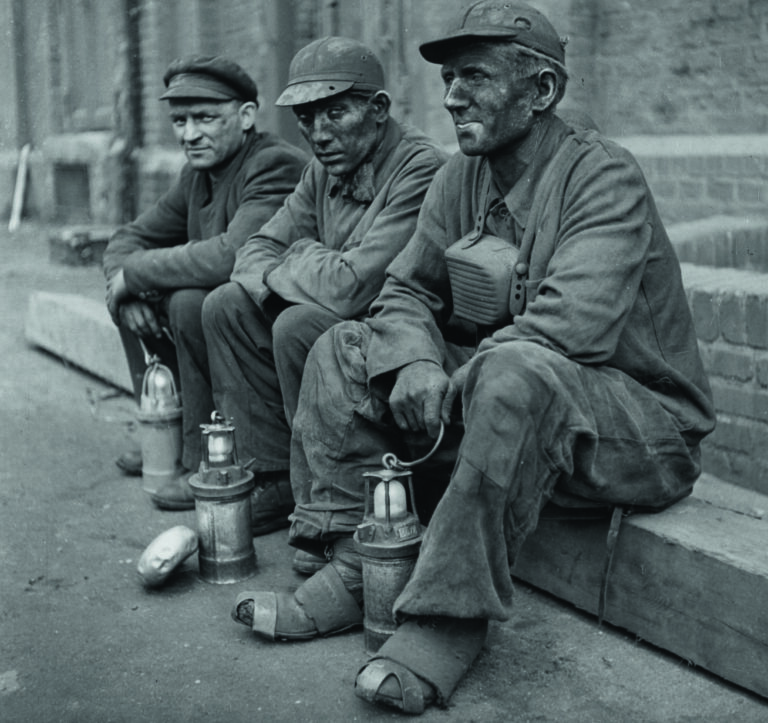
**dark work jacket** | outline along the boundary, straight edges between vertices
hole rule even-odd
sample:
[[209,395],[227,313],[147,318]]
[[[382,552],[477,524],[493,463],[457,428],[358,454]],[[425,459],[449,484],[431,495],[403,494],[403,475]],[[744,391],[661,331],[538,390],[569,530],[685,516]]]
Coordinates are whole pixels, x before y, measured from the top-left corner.
[[169,190],[150,208],[132,222],[118,229],[111,239],[104,254],[104,270],[108,279],[122,267],[129,291],[134,295],[179,288],[213,288],[229,280],[237,249],[279,209],[285,197],[292,192],[308,159],[303,152],[273,134],[251,132],[243,146],[224,169],[215,176],[206,171],[199,171],[186,164]]
[[[654,391],[661,405],[677,419],[682,434],[692,446],[714,428],[714,414],[710,388],[699,356],[697,340],[682,283],[679,264],[640,169],[629,152],[592,131],[575,131],[554,116],[545,120],[545,132],[523,174],[503,200],[514,222],[516,242],[520,242],[528,229],[531,240],[526,306],[511,322],[481,331],[453,315],[451,291],[444,253],[447,247],[472,230],[480,214],[500,195],[488,178],[491,170],[485,158],[456,155],[438,173],[427,194],[413,238],[388,269],[387,280],[368,321],[374,332],[367,355],[367,371],[373,388],[386,395],[394,371],[414,361],[427,360],[444,366],[449,373],[472,354],[480,354],[497,345],[525,340],[546,346],[581,364],[613,366]],[[544,174],[549,163],[563,144],[570,144],[554,176]],[[469,345],[463,360],[447,343]]]

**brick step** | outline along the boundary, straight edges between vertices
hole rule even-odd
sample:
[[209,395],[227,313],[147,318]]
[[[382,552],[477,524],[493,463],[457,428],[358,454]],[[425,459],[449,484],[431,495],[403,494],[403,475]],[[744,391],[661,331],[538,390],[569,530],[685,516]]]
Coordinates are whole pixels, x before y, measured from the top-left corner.
[[667,232],[681,262],[713,267],[738,269],[768,272],[768,217],[733,216],[719,215],[688,222],[670,225]]
[[75,294],[52,293],[43,291],[35,291],[30,294],[25,322],[25,337],[30,344],[40,347],[60,357],[87,372],[117,387],[132,393],[131,379],[118,331],[111,320],[104,303]]
[[[768,555],[765,550],[768,539],[768,496],[731,485],[708,475],[703,475],[693,496],[658,514],[631,514],[621,523],[606,588],[604,620],[719,676],[768,698],[768,606]],[[515,577],[591,613],[597,615],[605,563],[609,519],[591,521],[542,519],[535,533],[527,540],[512,571]]]
[[718,424],[713,434],[706,438],[702,448],[705,469],[719,477],[768,495],[768,274],[752,270],[699,266],[683,263],[681,267],[687,296],[692,312],[702,358],[713,392]]

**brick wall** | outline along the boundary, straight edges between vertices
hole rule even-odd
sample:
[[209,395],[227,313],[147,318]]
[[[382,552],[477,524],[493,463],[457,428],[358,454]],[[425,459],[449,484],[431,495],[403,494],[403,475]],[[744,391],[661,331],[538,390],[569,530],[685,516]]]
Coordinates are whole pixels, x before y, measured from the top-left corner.
[[704,470],[746,488],[768,493],[768,272],[768,217],[750,222],[742,218],[719,217],[670,227],[670,235],[682,261],[683,277],[696,328],[703,360],[711,383],[718,419],[717,430],[703,443]]
[[747,216],[762,216],[768,214],[768,143],[763,135],[680,136],[633,136],[616,139],[635,155],[647,178],[665,222],[669,223],[705,218],[718,214],[733,214],[737,211]]
[[768,3],[763,0],[695,0],[683,3],[666,0],[644,0],[640,2],[609,2],[601,2],[595,17],[595,75],[600,93],[594,97],[594,114],[603,129],[611,135],[625,135],[629,133],[660,134],[719,134],[764,133],[768,131],[768,75],[760,71],[768,58]]

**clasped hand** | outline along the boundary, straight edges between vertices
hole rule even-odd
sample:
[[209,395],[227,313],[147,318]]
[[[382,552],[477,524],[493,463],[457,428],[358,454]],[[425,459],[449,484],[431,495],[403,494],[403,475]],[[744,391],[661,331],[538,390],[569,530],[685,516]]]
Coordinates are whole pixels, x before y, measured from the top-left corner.
[[451,408],[456,397],[462,391],[467,375],[467,365],[460,367],[450,378],[438,364],[420,360],[404,367],[398,373],[397,378],[389,399],[389,403],[395,422],[400,429],[408,431],[426,431],[430,437],[436,438],[439,433],[441,420],[447,426],[450,422]]
[[121,268],[107,280],[106,289],[106,302],[108,310],[115,324],[120,324],[120,307],[123,302],[127,300],[130,294],[125,280],[123,271]]
[[122,268],[107,281],[106,301],[108,310],[115,324],[126,328],[139,337],[147,337],[151,336],[160,337],[162,333],[162,329],[152,306],[144,301],[132,298],[125,281]]

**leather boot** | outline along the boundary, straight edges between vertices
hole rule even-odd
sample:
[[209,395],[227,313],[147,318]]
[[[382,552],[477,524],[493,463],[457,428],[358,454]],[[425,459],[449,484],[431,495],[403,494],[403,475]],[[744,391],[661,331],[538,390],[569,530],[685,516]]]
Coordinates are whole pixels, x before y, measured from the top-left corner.
[[292,569],[299,574],[306,576],[311,576],[323,568],[329,562],[326,557],[313,554],[304,550],[298,549],[294,555],[292,565]]
[[251,523],[253,536],[260,536],[285,527],[290,524],[288,517],[293,511],[294,503],[290,480],[289,471],[255,473],[256,485],[251,494]]
[[120,470],[127,475],[132,476],[142,476],[142,455],[140,450],[131,450],[122,454],[115,461],[115,463]]
[[158,508],[165,510],[191,510],[195,508],[195,501],[193,493],[188,481],[193,472],[188,471],[180,476],[164,484],[157,490],[150,494],[151,499]]

